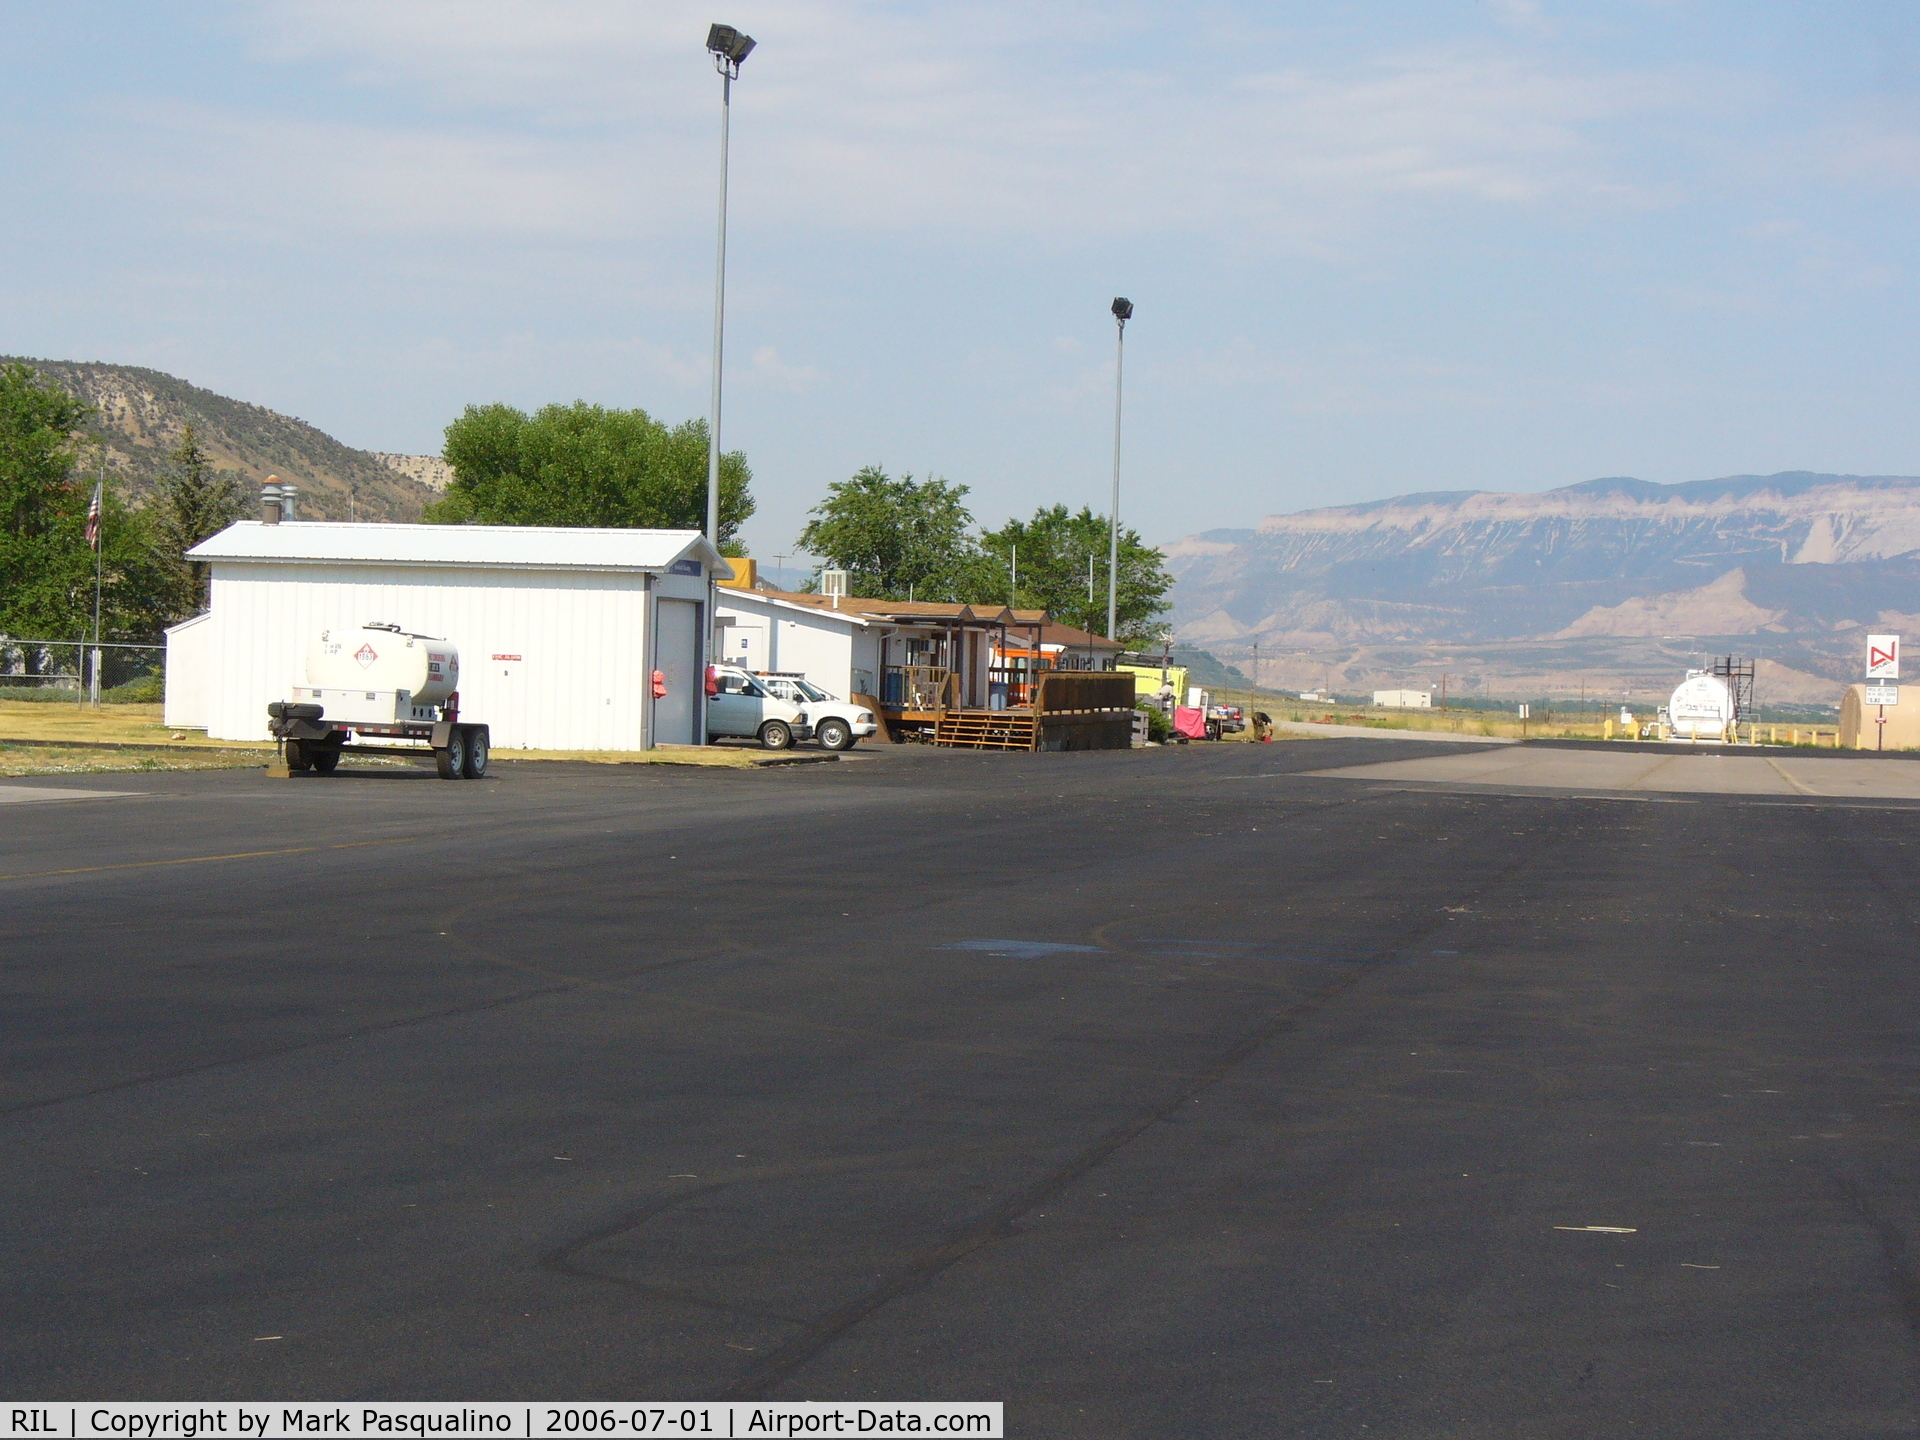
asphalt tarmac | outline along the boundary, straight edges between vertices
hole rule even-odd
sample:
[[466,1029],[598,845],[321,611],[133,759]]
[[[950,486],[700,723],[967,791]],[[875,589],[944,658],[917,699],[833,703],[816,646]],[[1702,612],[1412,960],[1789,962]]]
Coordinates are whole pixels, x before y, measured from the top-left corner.
[[1920,1099],[1914,886],[1920,803],[1807,796],[1541,793],[1304,772],[1463,753],[1457,744],[1333,739],[1108,754],[979,756],[897,747],[770,772],[504,764],[486,782],[440,782],[425,771],[269,780],[252,771],[35,779],[16,788],[103,793],[0,805],[2,973],[0,1388],[9,1399],[1003,1399],[1014,1436],[1883,1437],[1920,1430]]

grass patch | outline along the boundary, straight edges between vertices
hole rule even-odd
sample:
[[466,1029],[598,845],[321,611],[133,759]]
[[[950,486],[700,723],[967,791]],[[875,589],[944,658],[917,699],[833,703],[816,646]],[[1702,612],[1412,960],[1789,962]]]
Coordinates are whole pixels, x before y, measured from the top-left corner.
[[264,754],[184,748],[161,753],[101,751],[0,741],[0,776],[11,777],[81,774],[263,768],[266,758]]

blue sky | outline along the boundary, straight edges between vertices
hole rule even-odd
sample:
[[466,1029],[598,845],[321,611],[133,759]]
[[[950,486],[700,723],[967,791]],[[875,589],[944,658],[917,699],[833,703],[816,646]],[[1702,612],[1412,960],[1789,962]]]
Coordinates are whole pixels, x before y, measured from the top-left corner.
[[465,403],[591,400],[683,420],[706,409],[719,87],[700,46],[709,20],[732,21],[760,40],[735,94],[726,444],[748,451],[762,511],[747,531],[756,554],[784,552],[828,482],[870,462],[964,482],[986,523],[1055,500],[1104,508],[1111,460],[1112,295],[1130,295],[1124,516],[1159,542],[1284,511],[1439,488],[1540,489],[1614,473],[1664,481],[1786,469],[1919,473],[1920,21],[1913,6],[1530,0],[1296,5],[732,3],[559,0],[63,4],[6,4],[0,41],[0,351],[144,364],[300,416],[363,448],[430,452]]

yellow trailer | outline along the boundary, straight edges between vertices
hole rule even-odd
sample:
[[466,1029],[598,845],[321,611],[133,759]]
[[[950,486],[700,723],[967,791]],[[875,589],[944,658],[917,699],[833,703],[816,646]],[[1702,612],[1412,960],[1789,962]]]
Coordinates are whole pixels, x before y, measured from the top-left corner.
[[[1150,698],[1158,694],[1163,684],[1161,667],[1140,665],[1118,665],[1116,670],[1134,675],[1136,700]],[[1170,665],[1164,672],[1167,681],[1173,688],[1177,703],[1185,704],[1188,683],[1186,666]]]

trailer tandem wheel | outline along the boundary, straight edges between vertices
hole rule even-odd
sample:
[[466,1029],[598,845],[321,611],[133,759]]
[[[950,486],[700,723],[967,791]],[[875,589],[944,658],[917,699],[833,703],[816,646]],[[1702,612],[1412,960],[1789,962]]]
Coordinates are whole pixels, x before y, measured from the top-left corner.
[[463,727],[466,732],[466,753],[462,771],[464,778],[477,779],[485,775],[488,764],[490,748],[490,731],[483,725]]
[[434,751],[437,773],[441,779],[458,779],[463,777],[468,760],[468,749],[466,727],[454,726],[448,735],[447,745]]

